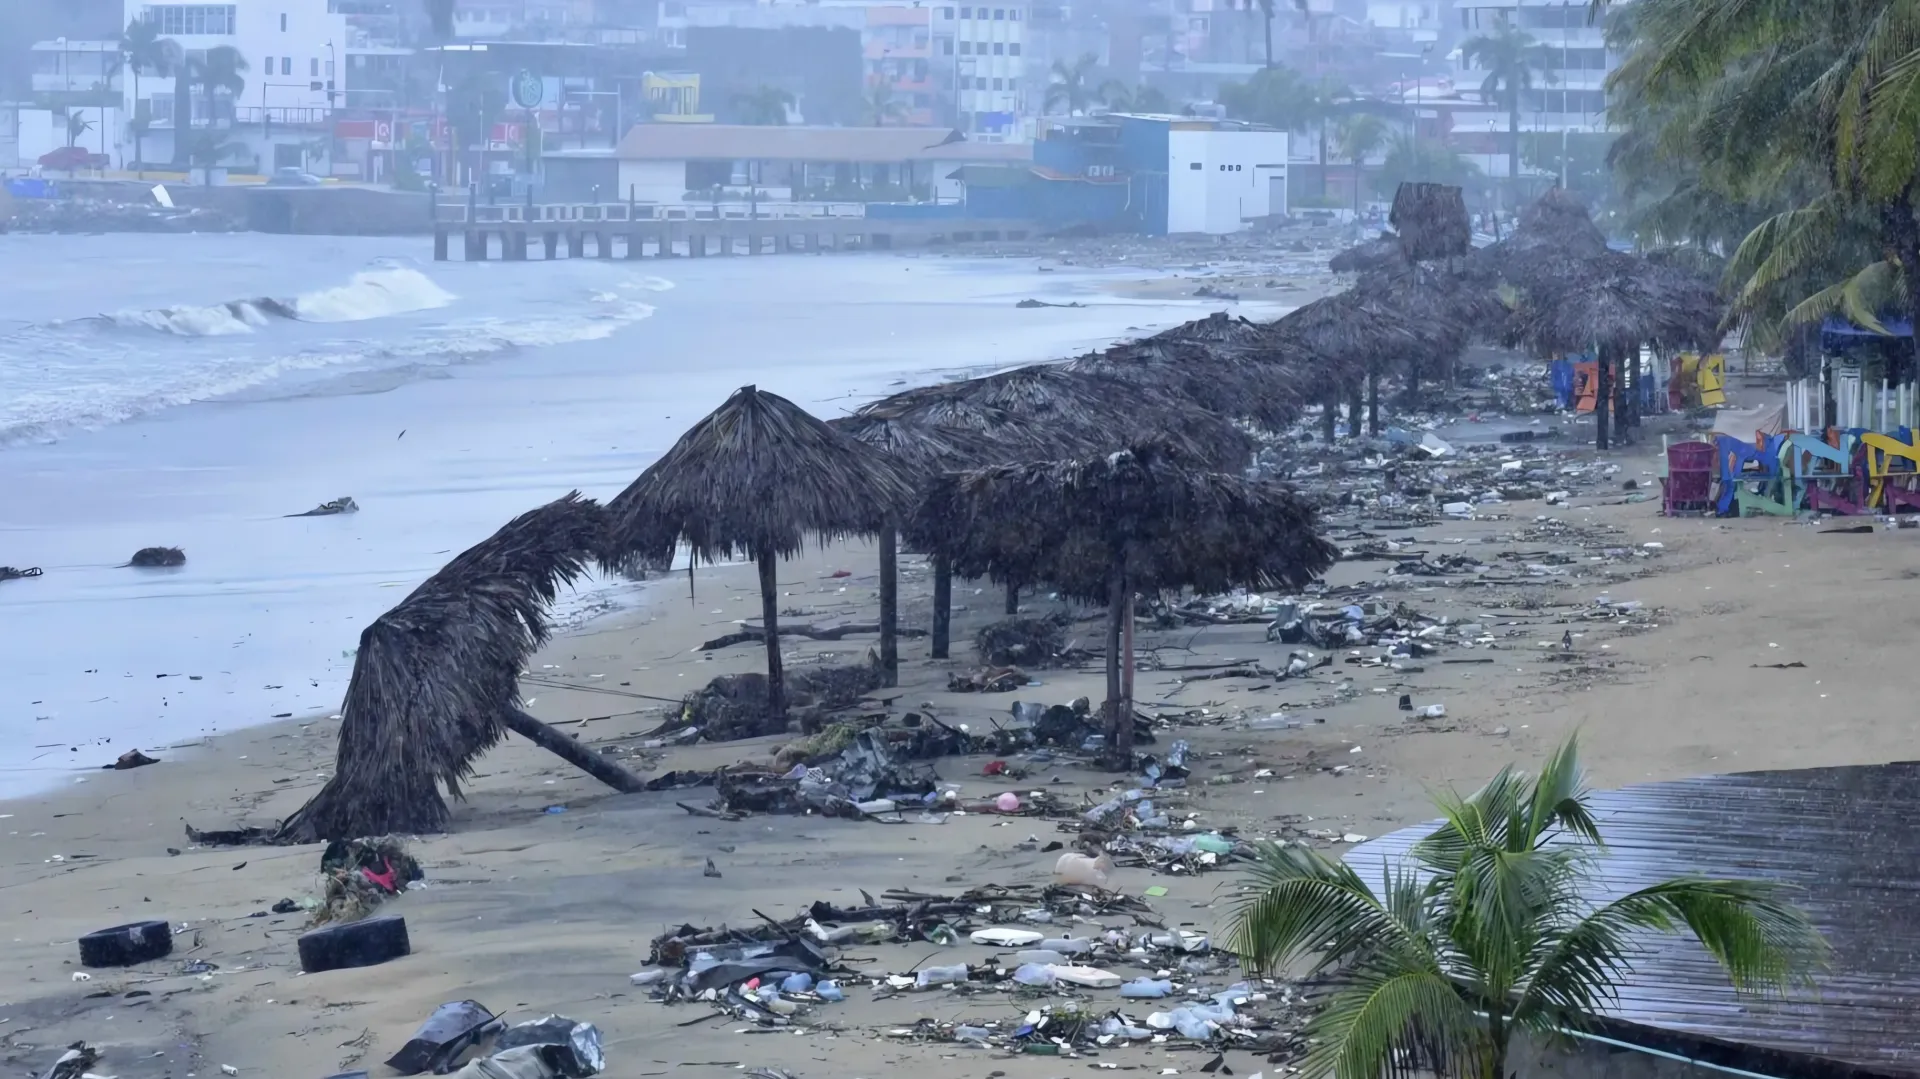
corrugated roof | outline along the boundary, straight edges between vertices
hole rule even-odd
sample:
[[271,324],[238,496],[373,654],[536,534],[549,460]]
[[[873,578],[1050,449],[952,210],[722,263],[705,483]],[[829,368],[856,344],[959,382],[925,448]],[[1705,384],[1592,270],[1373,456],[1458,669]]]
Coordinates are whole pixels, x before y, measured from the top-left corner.
[[[1833,947],[1830,969],[1818,977],[1818,994],[1782,1000],[1737,995],[1713,959],[1689,939],[1648,937],[1632,978],[1602,1019],[1609,1034],[1639,1044],[1781,1077],[1920,1076],[1920,826],[1920,761],[1894,764],[1732,774],[1641,785],[1593,795],[1592,804],[1608,849],[1599,861],[1591,898],[1600,903],[1659,881],[1688,875],[1773,881],[1798,889],[1794,897]],[[1345,858],[1365,880],[1380,880],[1382,862],[1401,858],[1438,824],[1434,822],[1396,832],[1352,849]]]
[[639,124],[631,128],[619,146],[619,157],[631,160],[776,160],[818,162],[889,163],[916,161],[986,162],[1030,162],[1031,146],[1024,143],[978,143],[967,141],[959,132],[941,128],[887,127],[836,127],[820,126]]

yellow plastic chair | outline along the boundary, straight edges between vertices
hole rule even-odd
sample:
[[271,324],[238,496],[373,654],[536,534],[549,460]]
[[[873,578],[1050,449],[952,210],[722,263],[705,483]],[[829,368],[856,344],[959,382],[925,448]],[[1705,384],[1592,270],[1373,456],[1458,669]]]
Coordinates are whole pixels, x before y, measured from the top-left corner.
[[1700,405],[1704,407],[1724,407],[1726,400],[1724,390],[1726,379],[1726,360],[1724,354],[1715,353],[1704,357],[1699,362],[1697,377]]
[[1875,432],[1864,432],[1859,437],[1860,443],[1865,447],[1869,481],[1868,504],[1894,512],[1903,507],[1920,509],[1920,491],[1913,490],[1913,482],[1920,478],[1920,444],[1909,444],[1887,435]]

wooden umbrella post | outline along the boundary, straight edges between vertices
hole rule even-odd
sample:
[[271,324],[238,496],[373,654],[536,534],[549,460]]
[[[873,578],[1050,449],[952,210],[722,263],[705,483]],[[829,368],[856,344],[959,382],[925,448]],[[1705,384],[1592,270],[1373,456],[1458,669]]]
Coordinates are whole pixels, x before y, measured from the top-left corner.
[[755,554],[763,605],[763,626],[767,658],[768,702],[769,715],[776,718],[784,718],[786,714],[781,653],[777,628],[779,604],[777,580],[777,557],[770,545],[763,545]]
[[880,609],[879,614],[880,660],[883,686],[892,687],[898,684],[899,659],[898,654],[898,579],[897,556],[898,535],[895,527],[890,524],[880,530],[879,538]]
[[950,565],[944,556],[936,554],[932,556],[934,573],[931,636],[931,659],[949,659],[950,641],[952,589],[952,574]]

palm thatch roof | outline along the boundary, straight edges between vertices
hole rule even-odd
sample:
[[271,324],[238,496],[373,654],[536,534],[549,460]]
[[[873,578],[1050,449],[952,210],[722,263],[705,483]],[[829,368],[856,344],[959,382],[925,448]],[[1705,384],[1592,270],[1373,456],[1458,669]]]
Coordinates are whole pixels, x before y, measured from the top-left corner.
[[1410,329],[1430,350],[1457,355],[1472,338],[1497,340],[1510,312],[1492,289],[1476,283],[1461,275],[1437,270],[1424,266],[1403,262],[1396,266],[1364,273],[1353,288],[1399,314]]
[[1671,349],[1712,347],[1719,341],[1723,306],[1713,288],[1695,276],[1616,252],[1563,269],[1553,280],[1527,289],[1509,330],[1509,339],[1543,353],[1584,351],[1596,347],[1627,351],[1645,345]]
[[1263,589],[1299,589],[1328,569],[1338,552],[1316,534],[1317,513],[1311,504],[1280,485],[1214,472],[1172,444],[1151,440],[1105,455],[1000,466],[944,475],[935,480],[916,515],[915,531],[938,538],[939,549],[961,574],[1015,582],[1048,581],[1068,594],[1094,602],[1107,602],[1109,562],[1116,553],[1124,557],[1131,587],[1144,591],[1188,587],[1211,592],[1240,586]]
[[1388,268],[1406,262],[1406,257],[1402,250],[1400,238],[1392,232],[1383,232],[1380,236],[1359,243],[1336,254],[1329,262],[1329,270],[1334,273],[1356,273]]
[[1312,365],[1281,362],[1272,348],[1271,335],[1264,335],[1258,353],[1245,346],[1155,337],[1123,344],[1067,361],[1060,366],[1072,372],[1105,376],[1159,391],[1220,415],[1249,419],[1277,431],[1299,416],[1302,382],[1311,378]]
[[609,503],[608,560],[615,564],[657,564],[670,559],[679,543],[687,544],[696,560],[713,561],[738,555],[788,557],[801,550],[808,534],[827,540],[876,533],[894,512],[911,504],[915,490],[909,471],[883,453],[836,430],[784,398],[747,385],[687,431],[674,446]]
[[1359,378],[1369,365],[1405,358],[1432,344],[1411,317],[1384,302],[1380,296],[1356,288],[1310,302],[1275,321],[1273,328],[1312,353],[1325,357],[1335,368],[1329,376],[1343,382]]
[[1407,260],[1416,261],[1464,256],[1471,250],[1471,225],[1461,187],[1421,182],[1403,182],[1398,186],[1388,219],[1397,231],[1401,250]]
[[917,422],[911,419],[885,416],[864,412],[827,421],[828,426],[842,434],[881,451],[908,471],[917,482],[943,472],[980,466],[1004,459],[1011,447],[1007,441],[996,440],[977,430]]
[[1604,235],[1593,222],[1586,206],[1577,196],[1555,186],[1522,211],[1512,235],[1473,253],[1473,269],[1484,277],[1501,277],[1522,288],[1537,280],[1552,278],[1572,271],[1571,264],[1602,257],[1609,251]]
[[1252,441],[1225,416],[1210,412],[1162,388],[1130,382],[1105,374],[1076,372],[1059,365],[1035,364],[981,377],[907,390],[864,407],[860,413],[977,430],[995,437],[1041,437],[1043,445],[1035,448],[1052,458],[1112,449],[1132,440],[1159,434],[1179,440],[1187,450],[1222,468],[1242,468],[1252,455]]
[[450,811],[438,788],[457,799],[477,757],[501,739],[507,713],[517,707],[517,675],[550,634],[545,612],[560,587],[582,574],[600,539],[605,518],[598,504],[574,492],[514,519],[484,541],[462,553],[363,631],[343,706],[335,773],[312,799],[284,822],[278,838],[291,843],[444,830]]

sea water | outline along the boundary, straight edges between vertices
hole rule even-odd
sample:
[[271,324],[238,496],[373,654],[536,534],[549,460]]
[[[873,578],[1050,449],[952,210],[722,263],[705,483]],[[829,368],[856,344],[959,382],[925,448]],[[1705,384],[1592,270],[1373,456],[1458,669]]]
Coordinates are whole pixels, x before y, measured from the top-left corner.
[[[139,746],[150,750],[213,731],[338,709],[360,630],[453,556],[519,513],[574,489],[609,499],[734,389],[752,383],[828,418],[906,385],[1062,356],[1205,314],[1195,302],[1113,300],[1094,273],[1035,273],[1034,262],[885,254],[765,257],[689,262],[431,263],[426,239],[235,236],[0,236],[0,565],[42,567],[43,577],[0,583],[0,795],[21,792]],[[589,580],[563,598],[558,617],[572,623],[632,598],[632,582]],[[138,547],[182,546],[188,562],[172,571],[120,568]],[[361,512],[337,517],[287,518],[335,497],[353,496]],[[1015,308],[1026,297],[1086,303],[1084,307]]]

